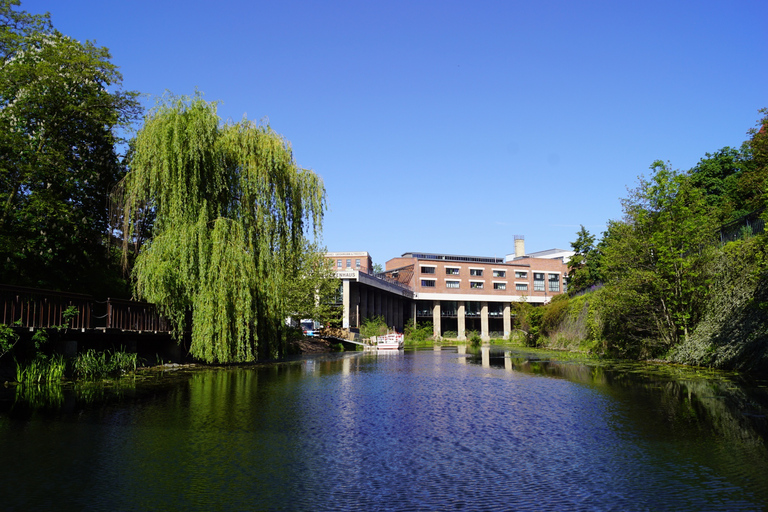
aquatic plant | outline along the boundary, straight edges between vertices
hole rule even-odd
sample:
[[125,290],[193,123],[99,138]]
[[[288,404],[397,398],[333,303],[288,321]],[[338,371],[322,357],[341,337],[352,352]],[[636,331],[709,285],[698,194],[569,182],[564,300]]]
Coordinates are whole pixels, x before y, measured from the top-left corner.
[[98,351],[91,349],[80,353],[73,359],[73,373],[76,378],[93,380],[107,377],[111,375],[120,375],[126,373],[135,371],[138,363],[138,359],[137,354],[120,351],[111,352],[109,351]]
[[39,383],[44,382],[48,383],[61,381],[64,377],[66,366],[66,361],[62,355],[47,356],[43,354],[39,354],[27,364],[16,361],[16,381],[21,384]]

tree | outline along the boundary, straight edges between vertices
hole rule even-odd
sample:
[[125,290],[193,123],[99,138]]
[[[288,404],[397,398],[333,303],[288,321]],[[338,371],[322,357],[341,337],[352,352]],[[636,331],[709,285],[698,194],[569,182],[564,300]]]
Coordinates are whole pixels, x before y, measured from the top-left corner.
[[14,10],[13,6],[20,6],[20,0],[0,0],[0,58],[4,63],[21,48],[29,37],[42,33],[49,33],[53,30],[48,13],[41,15],[33,15],[23,11]]
[[602,280],[599,267],[600,263],[600,254],[598,249],[595,245],[595,238],[582,224],[577,234],[577,240],[572,242],[571,246],[575,253],[570,259],[568,263],[568,289],[571,294],[579,292],[597,284]]
[[286,287],[287,316],[300,319],[308,318],[327,325],[338,315],[334,302],[340,283],[335,277],[335,271],[325,255],[326,251],[320,248],[316,244],[308,243],[305,250],[296,254],[295,274],[289,278]]
[[640,177],[640,185],[622,202],[625,215],[624,221],[610,225],[603,253],[603,266],[611,292],[604,295],[621,307],[614,307],[609,319],[626,329],[637,329],[638,338],[661,340],[663,346],[674,345],[682,337],[687,337],[700,316],[708,290],[705,268],[714,239],[714,223],[701,189],[694,187],[684,175],[672,170],[660,160],[650,166],[653,173],[650,179]]
[[718,222],[724,223],[750,212],[744,209],[743,199],[738,192],[738,181],[749,162],[742,151],[729,147],[725,147],[713,154],[707,153],[694,168],[689,171],[689,179],[692,185],[702,190],[708,204],[715,209]]
[[0,4],[2,67],[0,71],[0,278],[3,282],[86,292],[102,287],[111,261],[105,244],[108,234],[108,194],[124,173],[116,151],[119,140],[117,132],[138,117],[137,93],[120,91],[121,77],[106,48],[98,47],[89,42],[81,43],[51,30],[47,16],[34,16],[12,10],[18,2],[5,0]]
[[184,330],[186,312],[192,310],[191,354],[208,362],[239,362],[285,354],[285,319],[289,312],[287,290],[310,260],[301,259],[308,248],[306,235],[310,227],[315,236],[320,232],[326,194],[320,177],[295,165],[289,143],[267,126],[247,121],[223,124],[216,112],[216,104],[205,102],[198,94],[191,98],[166,97],[149,113],[134,142],[135,151],[125,183],[125,251],[139,212],[151,209],[155,214],[152,239],[145,244],[137,257],[133,272],[138,296],[158,305],[180,331]]

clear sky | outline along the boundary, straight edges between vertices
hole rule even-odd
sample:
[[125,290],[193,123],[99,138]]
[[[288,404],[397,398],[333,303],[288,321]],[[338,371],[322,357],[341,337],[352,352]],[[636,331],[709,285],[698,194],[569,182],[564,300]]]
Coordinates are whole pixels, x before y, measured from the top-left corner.
[[525,235],[527,251],[569,247],[581,223],[594,234],[601,234],[608,220],[621,218],[620,200],[656,159],[668,160],[674,169],[690,169],[708,152],[743,143],[768,101],[768,1],[644,0],[640,2],[572,0],[488,1],[375,1],[22,0],[21,8],[33,13],[50,12],[54,26],[66,35],[108,47],[123,75],[125,88],[146,93],[146,106],[165,91],[192,95],[197,87],[209,101],[221,100],[219,111],[223,118],[265,120],[292,143],[297,163],[318,173],[324,180],[330,206],[324,221],[323,241],[329,251],[369,251],[377,264],[409,251],[498,256],[514,252],[513,235]]

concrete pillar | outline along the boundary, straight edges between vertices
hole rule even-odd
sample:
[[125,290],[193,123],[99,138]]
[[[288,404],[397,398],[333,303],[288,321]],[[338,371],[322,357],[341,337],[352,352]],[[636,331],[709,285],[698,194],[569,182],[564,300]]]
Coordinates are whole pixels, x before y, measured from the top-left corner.
[[482,301],[481,304],[481,338],[484,342],[490,340],[489,331],[488,302]]
[[367,285],[360,290],[360,317],[359,321],[362,325],[363,320],[369,317],[368,308],[368,299],[369,291]]
[[360,296],[360,284],[357,282],[350,282],[350,327],[355,328],[359,328],[360,324],[359,312]]
[[503,319],[504,339],[507,340],[510,338],[511,330],[511,304],[507,301],[504,306],[503,313]]
[[374,291],[375,307],[375,316],[382,316],[382,310],[381,293],[377,290]]
[[343,304],[342,329],[350,329],[350,279],[342,279],[342,298]]
[[433,334],[435,339],[438,340],[442,337],[441,325],[441,310],[440,301],[433,301]]
[[417,307],[416,302],[415,300],[411,302],[411,318],[412,326],[415,327],[417,326]]
[[459,301],[458,304],[457,313],[458,331],[457,335],[459,340],[466,340],[466,310],[464,301]]

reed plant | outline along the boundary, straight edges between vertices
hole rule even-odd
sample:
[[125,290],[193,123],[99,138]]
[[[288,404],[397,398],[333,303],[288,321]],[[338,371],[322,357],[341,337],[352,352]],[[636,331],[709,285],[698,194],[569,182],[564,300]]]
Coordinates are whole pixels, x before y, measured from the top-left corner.
[[46,383],[60,382],[64,377],[66,366],[66,361],[62,355],[47,356],[43,354],[39,354],[27,364],[16,362],[16,381],[21,384]]
[[76,378],[91,380],[104,378],[114,375],[119,375],[135,371],[138,364],[138,359],[137,354],[120,351],[111,352],[109,351],[98,351],[90,349],[86,351],[79,353],[73,361],[73,373]]

